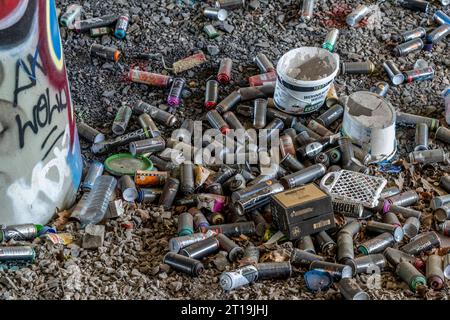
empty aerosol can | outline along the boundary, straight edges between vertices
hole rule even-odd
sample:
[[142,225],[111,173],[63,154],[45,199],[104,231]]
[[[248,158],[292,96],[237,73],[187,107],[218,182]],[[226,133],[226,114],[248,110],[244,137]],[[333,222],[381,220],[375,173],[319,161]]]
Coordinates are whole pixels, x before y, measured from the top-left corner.
[[450,32],[450,25],[446,24],[444,24],[435,29],[426,36],[426,39],[428,43],[436,43],[445,38]]
[[431,250],[436,247],[440,247],[441,242],[439,236],[434,232],[428,232],[419,235],[413,239],[407,244],[401,247],[400,250],[413,255],[417,255],[422,252]]
[[185,79],[181,78],[175,78],[173,81],[167,100],[168,105],[171,106],[179,106],[181,102],[181,95],[186,83]]
[[67,9],[65,13],[61,16],[60,21],[61,25],[67,27],[73,23],[78,17],[80,17],[82,10],[82,6],[81,6],[77,4],[71,4]]
[[215,252],[219,249],[219,242],[217,238],[215,237],[210,237],[198,242],[197,242],[182,249],[181,249],[180,253],[183,255],[187,256],[194,259],[200,259],[209,255]]
[[427,282],[430,287],[435,290],[441,290],[444,285],[445,279],[442,264],[442,257],[436,254],[434,254],[429,256],[428,257],[426,264],[426,274]]
[[181,213],[178,217],[178,235],[179,237],[193,234],[194,230],[193,229],[193,216],[188,212],[183,212],[185,213]]
[[241,97],[240,93],[238,90],[234,91],[218,104],[216,109],[219,113],[223,113],[229,111],[241,101]]
[[433,68],[431,67],[427,67],[425,68],[417,69],[404,72],[405,80],[406,83],[408,83],[420,81],[432,80],[434,77],[435,72]]
[[258,263],[259,262],[260,252],[258,248],[256,247],[251,243],[245,248],[243,257],[239,260],[240,265],[247,265],[251,264],[254,265]]
[[138,192],[135,184],[132,177],[128,175],[122,175],[118,181],[118,186],[122,193],[122,198],[126,201],[131,202],[135,201],[138,197]]
[[230,82],[231,78],[231,74],[233,62],[230,58],[225,58],[221,60],[221,61],[219,69],[217,76],[217,81],[222,84],[226,84]]
[[267,104],[267,100],[263,99],[256,99],[254,102],[254,114],[253,125],[255,129],[263,129],[266,125]]
[[204,268],[203,264],[199,261],[189,257],[179,254],[173,252],[169,252],[164,256],[163,263],[164,263],[170,266],[174,269],[188,274],[192,276],[198,276],[204,272]]
[[90,48],[90,55],[94,57],[99,57],[108,60],[116,62],[120,59],[121,53],[120,51],[114,48],[108,47],[98,44],[93,44]]
[[336,244],[332,238],[325,232],[327,231],[321,231],[315,235],[315,239],[319,247],[321,252],[328,255],[332,255],[336,250],[337,245]]
[[399,85],[403,83],[404,81],[404,77],[403,73],[399,70],[396,64],[391,60],[387,60],[383,63],[383,67],[390,79],[392,84],[395,85]]
[[206,108],[206,109],[210,110],[216,107],[218,101],[219,91],[219,83],[215,80],[211,80],[207,81],[206,85],[205,98],[204,104]]
[[204,233],[195,233],[193,234],[180,237],[171,238],[169,241],[169,250],[172,252],[178,253],[180,250],[188,246],[201,241],[207,238],[211,237],[215,235],[215,232],[209,230]]
[[229,237],[240,236],[241,234],[248,235],[254,235],[256,231],[256,229],[255,225],[253,221],[249,221],[247,222],[241,222],[228,224],[212,225],[210,227],[204,228],[203,227],[202,231],[206,232],[206,230],[211,230],[217,233],[222,233],[228,236]]
[[374,87],[371,88],[370,91],[371,92],[375,93],[382,97],[385,97],[389,89],[389,85],[387,82],[381,81],[383,82],[377,82]]
[[20,262],[25,263],[30,263],[34,262],[36,255],[34,249],[30,246],[0,246],[0,263],[12,263],[10,262],[16,263]]
[[255,265],[255,266],[258,271],[258,279],[262,280],[275,279],[286,279],[290,277],[292,273],[292,267],[289,261],[282,262],[273,262],[259,263]]
[[421,38],[417,38],[412,40],[411,40],[401,44],[395,47],[393,51],[396,56],[405,56],[412,52],[416,51],[421,50],[424,48],[424,43]]
[[374,253],[378,253],[382,252],[388,247],[390,247],[394,245],[395,241],[394,236],[390,233],[386,232],[381,234],[376,237],[366,241],[358,246],[357,250],[365,255],[366,255]]
[[372,220],[367,222],[366,229],[373,232],[378,233],[382,233],[386,232],[390,233],[394,236],[394,240],[399,243],[403,238],[404,234],[403,229],[401,226],[387,223],[380,222]]
[[130,120],[132,114],[132,110],[129,106],[125,105],[125,106],[120,107],[117,113],[113,123],[112,128],[113,133],[117,135],[121,135],[125,133],[127,127]]
[[226,20],[228,16],[228,12],[225,9],[208,7],[209,8],[205,8],[203,12],[204,16],[210,19],[222,21],[224,21]]
[[444,274],[447,279],[450,279],[450,253],[448,253],[444,258],[443,268],[444,270]]
[[415,142],[415,146],[414,150],[417,151],[428,150],[428,128],[427,124],[422,123],[416,125]]
[[403,226],[403,230],[405,235],[410,239],[414,238],[418,233],[419,231],[420,225],[420,221],[418,218],[414,217],[408,217]]
[[238,9],[244,7],[245,3],[245,0],[216,0],[216,7],[223,9],[230,9],[230,10],[234,9]]
[[358,284],[355,279],[349,278],[344,278],[339,281],[337,285],[342,296],[347,300],[370,300],[370,298],[368,294],[362,290]]
[[121,39],[125,38],[127,29],[128,29],[129,19],[128,15],[121,15],[118,19],[116,25],[114,33],[114,36],[120,39]]
[[258,278],[258,269],[253,265],[248,265],[233,271],[221,273],[223,274],[220,277],[219,282],[222,288],[226,291],[230,291],[249,284],[255,282]]
[[344,112],[344,108],[340,105],[336,104],[333,106],[318,117],[316,118],[316,122],[320,123],[323,127],[328,127],[333,123],[342,117]]
[[128,76],[129,80],[136,83],[140,83],[155,87],[166,88],[171,84],[173,80],[171,76],[161,74],[153,73],[136,69],[130,69]]
[[377,253],[379,254],[371,254],[355,258],[355,259],[350,261],[346,264],[350,265],[353,269],[355,274],[366,273],[372,274],[374,267],[378,267],[382,271],[386,266],[387,262],[383,254]]
[[23,241],[32,240],[37,237],[38,233],[43,227],[42,225],[30,224],[22,224],[18,225],[3,226],[0,230],[0,242],[5,241],[6,242],[12,239],[16,241]]
[[426,34],[426,30],[422,27],[415,28],[417,29],[407,31],[401,34],[401,38],[402,42],[408,42],[408,41],[420,38],[424,38]]
[[267,73],[275,71],[275,68],[271,61],[270,61],[264,53],[258,53],[254,59],[254,61],[262,73]]
[[450,194],[446,194],[448,195],[441,196],[437,196],[432,198],[430,202],[430,206],[432,209],[436,209],[446,205],[449,204],[450,204]]
[[223,234],[218,234],[216,237],[219,243],[221,248],[228,252],[228,259],[232,262],[233,262],[243,257],[245,251],[232,240],[225,235]]
[[144,101],[140,100],[135,104],[133,108],[133,112],[139,115],[143,113],[147,113],[156,121],[166,126],[171,127],[177,122],[177,118],[175,116],[168,112],[163,110],[144,102]]
[[337,257],[336,257],[338,262],[344,264],[348,264],[348,260],[349,261],[354,259],[353,238],[351,234],[344,232],[339,232],[337,239]]
[[313,254],[317,254],[316,253],[313,241],[311,236],[309,235],[307,236],[305,236],[299,239],[296,244],[297,248]]
[[324,259],[323,257],[307,251],[300,249],[294,248],[294,250],[292,251],[290,260],[292,264],[297,265],[309,265],[311,262],[316,261],[323,261]]
[[350,13],[346,18],[346,22],[349,26],[353,27],[357,25],[363,18],[367,16],[370,12],[371,11],[369,7],[364,5],[360,5]]
[[402,261],[406,261],[412,264],[417,268],[422,268],[424,264],[422,260],[400,250],[389,247],[383,252],[383,254],[388,262],[394,267],[398,267],[396,266]]
[[420,198],[417,192],[412,190],[409,190],[396,195],[391,197],[386,198],[390,205],[394,205],[398,206],[405,207],[413,205],[418,202]]
[[330,30],[327,35],[323,44],[322,43],[322,48],[326,49],[331,52],[334,52],[335,46],[336,45],[339,34],[339,30],[335,28],[331,30]]
[[432,163],[440,163],[440,162],[444,163],[448,161],[448,154],[442,149],[435,149],[431,150],[428,150],[414,151],[409,154],[409,159],[411,163],[429,164]]
[[312,19],[314,11],[315,0],[303,0],[302,4],[301,15],[301,20],[305,22],[309,21]]
[[403,0],[399,1],[402,6],[411,10],[418,11],[422,12],[427,13],[429,9],[429,2],[424,0]]
[[111,28],[107,27],[101,27],[99,28],[94,28],[90,30],[90,36],[93,37],[100,37],[104,35],[107,35],[111,33]]
[[415,292],[417,288],[418,285],[426,286],[426,280],[424,276],[410,263],[406,261],[402,261],[397,265],[396,269],[396,273],[402,280],[406,282],[412,291]]
[[211,126],[216,129],[220,130],[221,134],[226,134],[230,131],[230,127],[228,125],[222,117],[217,110],[211,110],[207,112],[206,117],[206,118]]
[[434,210],[434,217],[437,222],[441,222],[442,223],[450,219],[450,206],[443,206]]
[[174,201],[180,185],[180,183],[178,179],[171,177],[167,179],[163,189],[163,192],[159,200],[159,205],[161,205],[167,210],[171,208]]
[[370,74],[374,73],[376,69],[375,64],[370,61],[366,61],[368,62],[346,62],[342,63],[342,74]]
[[310,265],[310,270],[318,270],[328,272],[334,279],[338,280],[344,278],[351,278],[353,274],[352,268],[350,266],[346,265],[329,262],[316,260],[317,261],[313,261]]
[[77,129],[80,136],[81,137],[86,140],[92,143],[99,143],[105,140],[105,138],[104,134],[93,128],[85,123],[77,123]]
[[153,152],[163,151],[165,148],[165,141],[162,137],[158,136],[159,137],[142,140],[131,142],[129,145],[129,149],[131,154],[134,155],[139,155],[148,153]]
[[79,32],[83,32],[88,31],[93,28],[108,26],[116,22],[119,17],[117,14],[108,14],[110,15],[105,15],[100,17],[96,17],[84,20],[75,21],[74,26],[76,31]]
[[138,121],[141,127],[147,132],[149,136],[155,138],[161,135],[161,134],[158,128],[153,120],[149,115],[145,113],[146,114],[142,114],[138,117]]
[[433,20],[439,24],[441,25],[446,24],[450,24],[450,17],[441,10],[437,10],[434,14],[433,16]]
[[324,165],[320,164],[315,164],[311,166],[286,176],[280,179],[280,183],[282,184],[285,189],[292,189],[300,186],[314,181],[320,178],[325,174],[327,169]]

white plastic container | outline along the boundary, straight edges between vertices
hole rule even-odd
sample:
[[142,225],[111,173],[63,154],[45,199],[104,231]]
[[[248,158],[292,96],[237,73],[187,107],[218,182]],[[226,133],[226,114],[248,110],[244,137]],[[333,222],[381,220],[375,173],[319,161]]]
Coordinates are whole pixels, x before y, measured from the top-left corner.
[[349,136],[352,142],[362,147],[368,144],[371,157],[370,162],[378,162],[390,159],[396,154],[396,130],[395,126],[396,120],[395,108],[385,99],[374,93],[366,91],[360,91],[354,93],[347,97],[341,99],[344,105],[344,113],[342,129],[343,134]]
[[[278,77],[274,94],[274,101],[276,106],[282,111],[290,114],[299,115],[311,113],[317,110],[323,105],[330,87],[339,71],[339,55],[330,53],[329,51],[321,48],[311,47],[301,47],[287,52],[279,61],[277,67]],[[293,77],[294,70],[309,60],[318,58],[327,63],[327,68],[320,68],[316,67],[306,72],[300,73],[300,76]],[[309,78],[312,80],[300,80],[297,78]]]

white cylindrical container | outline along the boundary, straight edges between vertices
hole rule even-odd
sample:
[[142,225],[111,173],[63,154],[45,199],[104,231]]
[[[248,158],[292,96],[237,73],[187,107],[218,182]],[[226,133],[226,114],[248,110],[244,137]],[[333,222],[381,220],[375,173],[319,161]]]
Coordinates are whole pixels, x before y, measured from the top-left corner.
[[389,159],[395,155],[396,151],[396,137],[395,132],[396,115],[395,110],[391,104],[382,97],[374,93],[366,91],[360,91],[342,99],[344,104],[344,114],[342,130],[344,135],[349,136],[354,143],[360,146],[369,145],[369,150],[371,157],[371,162],[378,162]]
[[279,61],[277,67],[277,72],[278,76],[274,96],[275,105],[284,112],[297,115],[307,114],[316,111],[323,105],[330,87],[339,71],[339,55],[330,53],[328,50],[314,47],[301,47],[287,52]]

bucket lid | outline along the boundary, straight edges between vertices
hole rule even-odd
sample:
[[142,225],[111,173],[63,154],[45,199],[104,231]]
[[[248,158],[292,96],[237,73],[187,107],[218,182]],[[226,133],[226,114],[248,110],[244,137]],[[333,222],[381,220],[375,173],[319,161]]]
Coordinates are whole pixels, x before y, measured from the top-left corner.
[[153,165],[152,161],[145,157],[141,155],[135,156],[129,153],[119,153],[121,154],[116,154],[109,157],[104,161],[105,168],[108,172],[116,176],[129,175],[133,176],[137,170],[153,170]]

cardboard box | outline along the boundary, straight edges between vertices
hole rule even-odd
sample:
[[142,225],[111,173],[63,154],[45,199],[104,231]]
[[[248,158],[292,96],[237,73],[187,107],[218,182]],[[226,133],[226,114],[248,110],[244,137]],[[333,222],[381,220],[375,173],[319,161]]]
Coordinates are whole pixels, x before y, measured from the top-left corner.
[[335,224],[333,211],[331,197],[324,192],[313,183],[293,189],[276,194],[271,197],[271,206],[273,218],[280,231],[281,231],[292,240],[333,228]]

